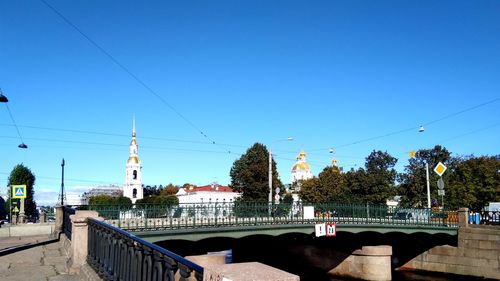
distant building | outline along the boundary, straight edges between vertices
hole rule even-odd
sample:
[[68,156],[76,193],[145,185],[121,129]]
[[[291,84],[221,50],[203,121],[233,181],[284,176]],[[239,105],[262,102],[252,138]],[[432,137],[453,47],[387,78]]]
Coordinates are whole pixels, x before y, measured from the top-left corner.
[[310,167],[306,160],[306,153],[302,150],[296,158],[296,162],[292,168],[291,174],[292,180],[292,184],[295,183],[300,180],[305,180],[313,178],[312,172]]
[[63,202],[67,205],[75,206],[84,204],[86,203],[82,203],[82,198],[79,194],[71,192],[67,192],[69,193],[66,193],[66,198]]
[[241,195],[241,193],[235,192],[229,187],[214,183],[210,185],[195,187],[193,186],[185,188],[180,188],[176,195],[177,195],[180,204],[193,203],[227,203],[232,202]]
[[131,199],[132,203],[134,203],[139,199],[143,199],[143,192],[141,166],[141,162],[138,155],[138,147],[136,139],[135,120],[134,118],[133,122],[132,139],[130,145],[130,154],[126,166],[126,172],[125,183],[123,187],[123,196],[127,197]]
[[[105,195],[113,197],[119,197],[123,195],[122,187],[121,187],[117,185],[109,185],[107,186],[98,186],[93,188],[88,191],[83,193],[81,196],[80,204],[86,205],[89,203],[89,199],[92,197],[100,195]],[[68,201],[69,203],[69,199],[68,197]]]

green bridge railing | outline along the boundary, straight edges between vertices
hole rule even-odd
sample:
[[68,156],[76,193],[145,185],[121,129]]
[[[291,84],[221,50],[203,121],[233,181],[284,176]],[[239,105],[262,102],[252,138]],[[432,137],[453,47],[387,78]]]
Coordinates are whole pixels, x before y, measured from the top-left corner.
[[312,224],[320,222],[334,222],[338,224],[414,225],[423,226],[449,227],[454,228],[458,227],[458,217],[456,211],[436,211],[429,209],[399,208],[389,208],[384,205],[362,205],[337,203],[319,204],[292,203],[288,204],[273,204],[249,202],[232,202],[230,203],[201,203],[170,205],[166,204],[137,204],[130,206],[91,205],[77,207],[81,209],[88,209],[98,211],[100,216],[104,218],[107,223],[125,230],[138,231],[209,227],[290,224]]

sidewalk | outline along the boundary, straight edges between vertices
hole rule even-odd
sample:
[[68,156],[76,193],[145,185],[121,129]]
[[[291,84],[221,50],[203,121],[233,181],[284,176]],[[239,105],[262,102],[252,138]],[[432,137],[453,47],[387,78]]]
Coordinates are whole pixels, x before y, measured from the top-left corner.
[[[16,247],[25,247],[26,249],[0,256],[0,280],[11,281],[61,281],[65,280],[72,281],[84,281],[79,275],[68,275],[66,267],[67,258],[61,244],[58,242],[47,243],[51,240],[47,235],[41,236],[10,237],[0,238],[0,252],[13,249]],[[44,242],[49,244],[43,245]]]

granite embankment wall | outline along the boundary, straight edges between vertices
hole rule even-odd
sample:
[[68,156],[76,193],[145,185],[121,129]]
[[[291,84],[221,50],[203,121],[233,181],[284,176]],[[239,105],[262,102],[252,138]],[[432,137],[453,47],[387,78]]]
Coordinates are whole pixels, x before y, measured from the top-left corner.
[[404,269],[410,269],[449,273],[474,276],[497,279],[500,279],[500,226],[466,225],[460,227],[458,233],[458,247],[448,246],[437,246],[425,252],[411,260],[400,268]]

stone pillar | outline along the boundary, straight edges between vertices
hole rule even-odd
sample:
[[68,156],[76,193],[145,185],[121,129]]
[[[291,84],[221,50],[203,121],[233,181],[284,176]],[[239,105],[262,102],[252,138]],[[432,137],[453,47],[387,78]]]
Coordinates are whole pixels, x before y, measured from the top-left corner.
[[69,215],[72,223],[71,246],[71,258],[69,264],[69,272],[72,274],[79,273],[82,266],[85,265],[88,251],[88,218],[97,218],[103,220],[102,218],[98,218],[98,213],[95,211],[76,211],[75,215]]
[[41,223],[45,223],[46,221],[46,213],[44,212],[43,211],[40,215],[39,222]]
[[25,222],[25,199],[23,198],[21,199],[20,200],[20,206],[19,219],[19,223],[24,224]]
[[459,227],[468,227],[469,219],[469,209],[467,208],[460,208],[458,212],[458,223]]
[[63,223],[64,215],[63,210],[64,210],[62,205],[57,204],[54,208],[55,208],[55,217],[54,236],[58,237],[61,232],[62,234],[63,230]]
[[391,266],[392,246],[363,246],[362,249],[354,251],[353,253],[333,269],[329,271],[329,274],[336,276],[341,276],[358,279],[367,280],[391,280],[392,276],[391,271]]

